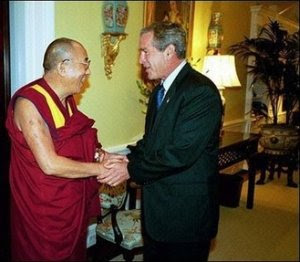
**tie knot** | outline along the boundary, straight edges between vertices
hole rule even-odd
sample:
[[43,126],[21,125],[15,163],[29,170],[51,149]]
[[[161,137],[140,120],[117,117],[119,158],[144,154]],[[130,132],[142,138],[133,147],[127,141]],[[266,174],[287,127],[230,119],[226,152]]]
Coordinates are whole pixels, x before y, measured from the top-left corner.
[[161,83],[158,87],[157,95],[156,99],[157,109],[159,108],[163,100],[165,90],[162,84]]

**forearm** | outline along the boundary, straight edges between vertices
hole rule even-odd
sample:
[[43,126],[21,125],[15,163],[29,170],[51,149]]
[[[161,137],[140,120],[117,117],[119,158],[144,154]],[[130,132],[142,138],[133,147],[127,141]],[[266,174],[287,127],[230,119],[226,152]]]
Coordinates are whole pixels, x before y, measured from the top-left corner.
[[139,184],[143,184],[151,182],[170,175],[175,174],[179,171],[188,168],[189,162],[180,161],[180,159],[175,159],[172,161],[164,157],[164,159],[160,158],[156,153],[152,157],[148,155],[143,157],[136,155],[132,157],[128,155],[129,161],[128,168],[128,172],[132,180],[133,180]]
[[53,155],[51,161],[44,159],[43,164],[44,169],[42,170],[48,175],[52,175],[60,177],[71,178],[82,178],[94,176],[98,176],[106,172],[110,169],[112,164],[122,162],[124,161],[127,162],[127,159],[125,155],[112,154],[102,150],[95,153],[95,162],[83,162],[77,161],[61,156]]
[[105,169],[103,163],[91,162],[82,162],[73,160],[65,157],[60,156],[56,156],[52,158],[51,157],[48,161],[44,161],[40,166],[43,171],[46,175],[61,177],[66,178],[85,178],[98,175],[102,173]]

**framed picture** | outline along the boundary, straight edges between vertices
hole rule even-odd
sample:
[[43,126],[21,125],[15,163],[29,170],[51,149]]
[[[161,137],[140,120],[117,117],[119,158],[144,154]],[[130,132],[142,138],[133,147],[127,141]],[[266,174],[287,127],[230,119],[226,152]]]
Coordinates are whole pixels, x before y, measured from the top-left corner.
[[187,54],[186,52],[187,59],[191,54],[191,47],[193,31],[194,4],[194,1],[144,1],[144,26],[148,26],[153,22],[163,21],[167,21],[176,22],[182,24],[185,29],[187,33]]

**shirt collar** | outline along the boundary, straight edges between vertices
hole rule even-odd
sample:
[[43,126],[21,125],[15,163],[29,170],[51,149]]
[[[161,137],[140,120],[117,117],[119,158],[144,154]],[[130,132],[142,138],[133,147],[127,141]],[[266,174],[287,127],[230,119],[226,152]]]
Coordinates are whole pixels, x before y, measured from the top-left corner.
[[162,83],[163,84],[165,91],[165,95],[166,93],[177,76],[186,63],[187,63],[186,60],[183,60],[173,71]]

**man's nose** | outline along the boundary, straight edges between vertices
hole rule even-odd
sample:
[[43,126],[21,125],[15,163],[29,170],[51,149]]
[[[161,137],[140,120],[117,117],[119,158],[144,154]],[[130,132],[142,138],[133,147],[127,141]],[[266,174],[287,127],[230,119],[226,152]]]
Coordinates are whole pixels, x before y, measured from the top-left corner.
[[143,64],[144,60],[145,61],[143,53],[142,52],[139,56],[139,63],[142,64]]

